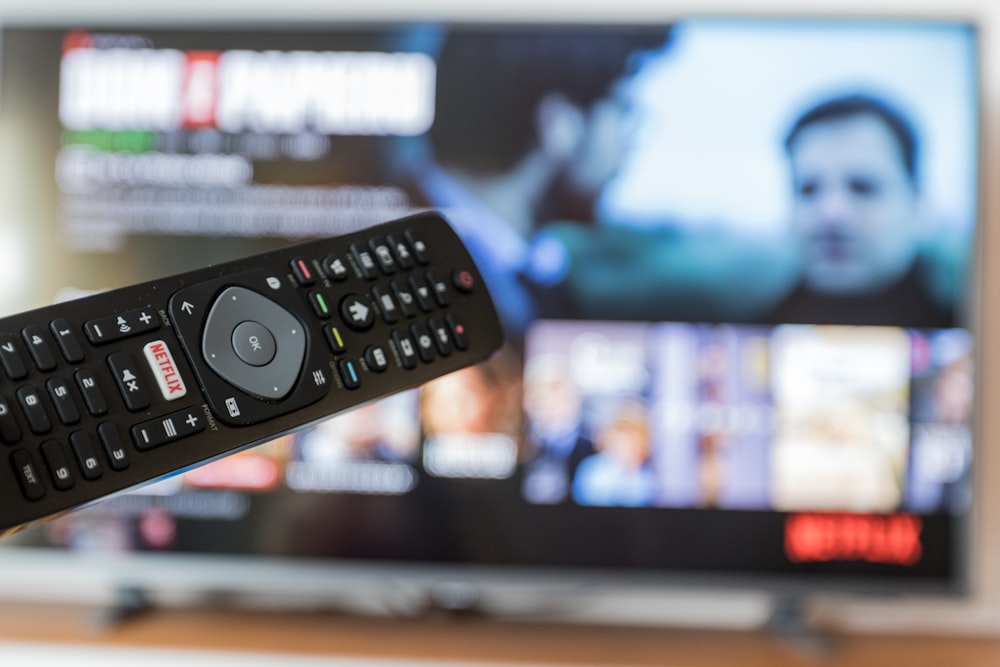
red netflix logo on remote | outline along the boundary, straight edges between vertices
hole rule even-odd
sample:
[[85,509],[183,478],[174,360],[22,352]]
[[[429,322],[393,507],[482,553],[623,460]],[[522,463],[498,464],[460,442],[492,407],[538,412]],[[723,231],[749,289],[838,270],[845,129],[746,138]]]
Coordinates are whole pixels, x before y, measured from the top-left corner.
[[785,526],[785,554],[794,563],[848,561],[857,561],[908,566],[914,566],[923,555],[921,539],[923,524],[919,517],[903,514],[883,515],[833,513],[803,513],[788,516]]

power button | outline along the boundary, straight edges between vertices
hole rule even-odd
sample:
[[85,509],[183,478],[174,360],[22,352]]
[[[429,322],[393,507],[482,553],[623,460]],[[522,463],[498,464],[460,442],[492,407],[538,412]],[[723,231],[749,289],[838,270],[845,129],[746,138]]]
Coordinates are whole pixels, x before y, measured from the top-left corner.
[[470,271],[463,269],[455,269],[452,274],[452,282],[456,289],[466,293],[471,292],[475,286],[475,279],[473,275]]

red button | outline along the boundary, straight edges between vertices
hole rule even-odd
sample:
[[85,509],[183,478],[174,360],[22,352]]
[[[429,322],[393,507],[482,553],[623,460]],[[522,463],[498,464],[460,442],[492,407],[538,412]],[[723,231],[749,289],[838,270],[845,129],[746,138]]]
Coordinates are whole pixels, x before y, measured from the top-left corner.
[[467,270],[461,270],[457,269],[453,272],[452,281],[456,288],[464,292],[469,292],[475,287],[475,277]]

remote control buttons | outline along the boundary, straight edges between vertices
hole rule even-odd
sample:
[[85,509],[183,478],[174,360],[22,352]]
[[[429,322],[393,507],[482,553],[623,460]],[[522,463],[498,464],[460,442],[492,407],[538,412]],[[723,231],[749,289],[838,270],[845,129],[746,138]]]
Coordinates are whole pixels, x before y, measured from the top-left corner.
[[4,399],[0,398],[0,440],[8,444],[16,443],[21,437],[21,432],[15,420],[9,404]]
[[407,244],[398,239],[391,234],[387,236],[387,243],[394,250],[397,261],[401,268],[406,269],[412,268],[414,262],[412,255]]
[[462,292],[469,293],[475,288],[475,279],[472,273],[465,269],[455,269],[452,273],[452,282],[455,287]]
[[22,493],[27,500],[32,501],[39,500],[45,496],[45,489],[37,467],[30,453],[22,448],[11,453],[10,461]]
[[84,330],[89,341],[96,346],[158,329],[160,325],[160,321],[155,310],[149,307],[132,310],[115,315],[91,320],[85,323]]
[[112,469],[116,471],[126,470],[129,466],[129,458],[121,437],[117,428],[113,422],[103,422],[98,427],[98,436]]
[[254,396],[271,400],[282,399],[291,392],[305,360],[306,350],[306,334],[299,320],[277,303],[243,287],[229,287],[220,294],[213,304],[206,320],[201,346],[204,360],[212,370],[228,383]]
[[146,344],[143,348],[144,355],[164,399],[168,401],[180,399],[187,394],[186,386],[171,352],[166,342],[162,340],[156,340]]
[[15,344],[13,337],[5,334],[0,334],[0,362],[8,378],[15,380],[23,378],[27,375],[27,368]]
[[425,265],[429,263],[428,248],[421,238],[411,229],[407,229],[404,233],[405,238],[412,248],[415,256],[418,262]]
[[205,427],[204,419],[198,410],[192,408],[188,408],[132,426],[131,433],[134,445],[140,451],[145,451],[203,431]]
[[368,369],[375,372],[380,373],[385,372],[389,367],[389,359],[386,350],[380,345],[369,345],[364,352],[364,359]]
[[50,323],[50,330],[54,337],[63,355],[67,362],[74,364],[82,362],[85,356],[80,344],[73,332],[72,328],[64,318],[57,318]]
[[130,354],[119,350],[108,356],[107,363],[109,367],[128,410],[134,412],[146,409],[150,405],[149,397],[144,384],[140,379],[138,366]]
[[51,349],[45,338],[42,328],[37,326],[31,325],[22,330],[22,338],[36,367],[41,371],[46,372],[53,370],[56,366],[55,358]]
[[325,275],[332,281],[342,281],[348,278],[349,274],[347,265],[342,258],[335,255],[329,255],[322,261],[322,267]]
[[312,285],[315,281],[312,271],[308,263],[304,260],[300,258],[295,258],[290,263],[291,269],[297,283],[302,286]]
[[371,304],[362,296],[355,294],[349,294],[342,299],[339,306],[341,316],[348,327],[357,331],[367,331],[374,325],[374,313]]

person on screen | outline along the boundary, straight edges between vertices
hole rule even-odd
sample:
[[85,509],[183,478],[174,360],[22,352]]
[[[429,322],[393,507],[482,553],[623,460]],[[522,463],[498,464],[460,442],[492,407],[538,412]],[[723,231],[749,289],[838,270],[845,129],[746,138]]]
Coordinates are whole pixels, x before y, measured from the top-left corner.
[[638,507],[651,505],[655,501],[656,487],[656,476],[651,464],[651,438],[648,421],[648,410],[642,402],[637,400],[625,400],[611,419],[597,430],[595,441],[597,452],[581,462],[574,478],[572,489],[573,499],[581,505]]
[[948,327],[954,325],[954,316],[929,290],[929,267],[920,254],[923,231],[918,163],[918,138],[909,119],[902,112],[874,96],[852,95],[826,100],[802,114],[788,132],[784,145],[791,169],[793,230],[800,249],[800,272],[798,281],[773,309],[767,319],[773,322],[886,325],[917,327]]
[[550,216],[586,223],[591,220],[597,195],[616,172],[628,148],[633,123],[626,86],[639,54],[664,46],[667,35],[652,31],[619,31],[603,29],[565,31],[541,29],[516,35],[468,30],[447,34],[438,55],[435,119],[428,135],[428,155],[416,164],[411,176],[414,204],[442,210],[464,240],[485,278],[506,330],[516,341],[535,313],[536,290],[528,289],[528,238]]
[[522,482],[522,495],[530,502],[544,504],[561,503],[569,498],[571,482],[581,462],[594,453],[594,445],[586,433],[583,422],[583,398],[572,379],[566,356],[552,354],[544,354],[531,358],[524,366],[524,412],[528,425],[524,455],[527,459]]

